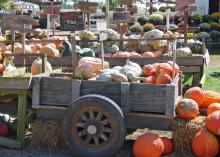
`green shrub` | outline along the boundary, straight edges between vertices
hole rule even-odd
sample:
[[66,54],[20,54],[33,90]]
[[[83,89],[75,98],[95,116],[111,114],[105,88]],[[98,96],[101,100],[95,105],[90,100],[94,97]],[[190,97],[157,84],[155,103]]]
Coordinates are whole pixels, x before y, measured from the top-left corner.
[[214,30],[210,32],[211,37],[213,41],[218,41],[220,37],[220,32],[215,30]]
[[160,25],[164,24],[163,18],[164,19],[162,15],[158,14],[152,14],[154,15],[150,15],[149,20],[149,22],[155,25]]
[[206,31],[204,32],[209,32],[211,28],[210,25],[211,24],[206,23],[202,23],[199,25],[200,29],[201,32]]
[[137,18],[137,22],[142,26],[148,22],[148,18],[145,16],[140,16],[138,17]]
[[220,24],[216,22],[211,22],[210,24],[211,30],[218,30],[219,32],[220,28]]
[[106,10],[106,4],[103,4],[102,7],[102,12],[104,12],[105,14]]
[[200,42],[196,42],[191,44],[189,45],[191,46],[189,46],[193,54],[203,54],[203,50],[202,43]]
[[[157,12],[159,10],[155,7],[152,7],[152,12]],[[151,12],[151,8],[150,9],[149,7],[148,12]]]
[[153,24],[149,23],[146,23],[143,27],[143,31],[146,32],[147,32],[154,29],[155,28]]
[[196,33],[196,37],[198,37],[200,39],[205,38],[205,40],[211,39],[211,37],[209,33],[205,32],[201,32],[197,34]]
[[216,13],[212,13],[211,16],[215,22],[219,22],[220,18],[220,12],[214,12]]
[[196,24],[199,24],[202,20],[202,16],[199,14],[194,14],[192,17],[193,21],[194,20]]
[[139,24],[135,24],[129,27],[129,32],[132,34],[141,34],[143,31],[143,27]]
[[212,22],[213,20],[213,18],[209,15],[207,14],[202,16],[203,22],[208,23]]

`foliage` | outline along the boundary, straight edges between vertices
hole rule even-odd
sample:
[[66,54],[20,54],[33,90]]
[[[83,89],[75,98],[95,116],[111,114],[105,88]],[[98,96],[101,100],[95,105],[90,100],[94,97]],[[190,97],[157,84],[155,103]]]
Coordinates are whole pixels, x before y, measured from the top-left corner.
[[109,9],[111,11],[115,10],[114,9],[117,5],[117,0],[109,0],[109,6],[110,4]]
[[146,23],[143,27],[143,31],[146,32],[147,32],[154,29],[155,28],[153,24],[149,23]]
[[[158,9],[156,7],[152,7],[152,12],[157,12]],[[149,13],[151,10],[151,8],[149,8],[148,11]]]
[[220,24],[216,22],[212,22],[210,23],[211,29],[212,30],[220,30]]
[[220,37],[220,32],[215,30],[212,30],[210,33],[211,37],[213,41],[218,41]]
[[183,19],[182,17],[178,15],[174,15],[173,19],[175,23],[176,24],[180,23]]
[[203,22],[209,23],[213,21],[213,18],[209,15],[207,14],[202,16]]
[[203,50],[202,43],[200,42],[197,42],[190,44],[190,48],[193,54],[203,54]]
[[211,16],[215,22],[219,22],[220,18],[220,12],[214,12],[216,13],[212,13]]
[[11,3],[8,3],[12,0],[0,0],[0,8],[3,9],[9,9],[10,8],[9,4]]
[[200,31],[202,31],[209,32],[211,28],[210,25],[211,24],[206,23],[202,23],[198,26],[200,27]]
[[206,32],[201,32],[195,35],[197,36],[197,37],[201,39],[204,38],[206,39],[204,40],[207,40],[211,38],[210,34]]
[[106,10],[106,4],[103,4],[102,7],[102,12],[104,12],[105,14]]
[[152,14],[154,15],[150,15],[149,20],[149,22],[155,25],[158,25],[163,24],[164,20],[163,22],[164,19],[162,15],[158,14]]
[[167,9],[171,9],[169,10],[173,12],[175,11],[175,8],[170,6],[166,7],[168,6],[161,6],[159,9],[159,11],[164,12],[166,12]]
[[138,21],[141,26],[142,26],[146,24],[148,22],[148,18],[147,17],[143,15],[144,16],[141,16],[137,17],[137,23]]
[[199,14],[194,14],[192,17],[192,18],[195,22],[196,23],[200,23],[202,20],[202,16]]
[[143,28],[140,24],[136,23],[134,25],[130,26],[129,30],[131,34],[141,34],[143,32]]

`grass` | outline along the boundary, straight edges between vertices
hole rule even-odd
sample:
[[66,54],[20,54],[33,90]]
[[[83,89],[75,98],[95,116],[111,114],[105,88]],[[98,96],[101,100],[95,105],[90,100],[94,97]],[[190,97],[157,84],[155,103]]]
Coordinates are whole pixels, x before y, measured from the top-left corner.
[[204,85],[204,89],[209,90],[213,90],[219,92],[220,92],[220,55],[211,55],[210,58],[210,64],[209,66],[205,68],[205,72],[207,77],[206,78],[205,84]]

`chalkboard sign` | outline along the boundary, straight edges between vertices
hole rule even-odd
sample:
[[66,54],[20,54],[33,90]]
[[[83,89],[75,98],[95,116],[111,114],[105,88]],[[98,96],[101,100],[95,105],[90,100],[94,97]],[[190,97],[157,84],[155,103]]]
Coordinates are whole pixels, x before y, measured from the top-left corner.
[[60,18],[61,30],[64,31],[77,31],[84,30],[84,25],[83,12],[65,12],[60,14]]
[[113,12],[113,21],[118,22],[128,22],[130,19],[130,12]]

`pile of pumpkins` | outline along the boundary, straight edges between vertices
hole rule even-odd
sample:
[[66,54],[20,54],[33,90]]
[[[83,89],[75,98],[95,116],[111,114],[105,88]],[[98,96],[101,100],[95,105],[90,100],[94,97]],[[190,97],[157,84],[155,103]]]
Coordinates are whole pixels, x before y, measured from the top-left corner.
[[142,54],[142,55],[138,53],[134,52],[119,52],[112,55],[113,58],[160,58],[163,54],[164,53],[160,51],[150,52],[152,51],[148,51]]
[[80,79],[88,80],[107,81],[133,82],[137,83],[154,84],[170,84],[173,80],[173,71],[175,77],[178,73],[179,71],[179,67],[176,63],[175,66],[172,61],[168,61],[167,63],[156,63],[151,65],[151,64],[146,65],[141,68],[137,63],[132,62],[128,60],[127,61],[126,65],[122,66],[116,66],[112,68],[109,68],[109,63],[105,61],[104,62],[104,69],[102,69],[102,63],[101,59],[92,57],[84,57],[79,60],[78,65],[75,70],[74,73],[75,78]]
[[[199,108],[207,109],[207,118],[205,122],[205,127],[201,128],[197,133],[193,139],[192,144],[192,149],[195,155],[199,157],[214,157],[218,154],[219,150],[219,143],[216,135],[220,135],[220,130],[219,132],[220,124],[220,93],[212,91],[205,91],[198,87],[193,87],[186,91],[184,98],[179,101],[176,106],[176,112],[180,118],[187,119],[193,119],[197,117],[199,113]],[[171,139],[158,137],[160,136],[156,134],[148,133],[138,137],[133,146],[133,153],[135,157],[159,157],[162,155],[170,153],[173,151],[173,144]]]

